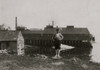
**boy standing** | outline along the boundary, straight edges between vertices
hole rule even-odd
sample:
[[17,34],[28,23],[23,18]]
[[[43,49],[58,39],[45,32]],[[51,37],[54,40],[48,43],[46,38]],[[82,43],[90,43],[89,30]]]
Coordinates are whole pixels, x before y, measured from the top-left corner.
[[56,52],[56,55],[52,58],[61,58],[60,53],[60,48],[61,50],[60,44],[61,46],[61,41],[63,40],[63,36],[60,32],[60,29],[57,28],[56,30],[56,34],[53,36],[53,40]]

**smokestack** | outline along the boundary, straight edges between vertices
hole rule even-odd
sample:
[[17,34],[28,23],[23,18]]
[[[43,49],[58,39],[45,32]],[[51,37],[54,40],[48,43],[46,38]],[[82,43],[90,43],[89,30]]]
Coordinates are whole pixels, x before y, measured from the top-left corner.
[[17,17],[15,17],[15,30],[17,30]]
[[52,22],[52,26],[54,26],[54,19]]

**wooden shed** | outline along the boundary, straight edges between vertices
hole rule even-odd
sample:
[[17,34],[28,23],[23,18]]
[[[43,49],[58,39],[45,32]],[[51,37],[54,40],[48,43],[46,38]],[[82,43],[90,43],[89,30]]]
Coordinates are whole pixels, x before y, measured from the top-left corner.
[[14,52],[16,54],[20,55],[24,55],[24,39],[22,33],[19,31],[0,31],[0,50],[5,50]]

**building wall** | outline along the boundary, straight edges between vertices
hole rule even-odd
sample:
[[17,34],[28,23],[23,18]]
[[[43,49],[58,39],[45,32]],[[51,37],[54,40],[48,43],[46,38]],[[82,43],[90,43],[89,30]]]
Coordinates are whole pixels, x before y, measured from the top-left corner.
[[15,41],[4,41],[0,42],[0,50],[7,50],[8,53],[17,53],[17,42]]
[[[62,41],[63,44],[69,45],[77,47],[78,46],[83,46],[83,47],[87,45],[88,45],[92,46],[89,44],[90,38],[88,34],[63,34],[64,38]],[[43,34],[42,36],[38,36],[37,34],[37,36],[33,34],[32,36],[28,36],[27,34],[27,39],[25,36],[25,44],[28,45],[42,46],[45,47],[52,47],[53,45],[53,41],[52,40],[53,34]]]
[[21,33],[22,32],[19,32],[17,42],[17,54],[20,55],[24,55],[24,39]]

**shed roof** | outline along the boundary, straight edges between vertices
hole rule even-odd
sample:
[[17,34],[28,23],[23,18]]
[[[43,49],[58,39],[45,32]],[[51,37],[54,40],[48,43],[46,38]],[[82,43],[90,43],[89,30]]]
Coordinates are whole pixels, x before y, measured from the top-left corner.
[[19,31],[0,31],[0,41],[16,41],[18,37]]

